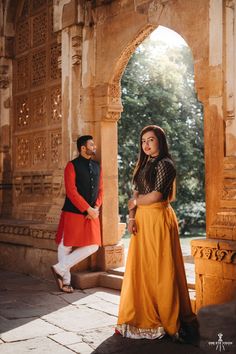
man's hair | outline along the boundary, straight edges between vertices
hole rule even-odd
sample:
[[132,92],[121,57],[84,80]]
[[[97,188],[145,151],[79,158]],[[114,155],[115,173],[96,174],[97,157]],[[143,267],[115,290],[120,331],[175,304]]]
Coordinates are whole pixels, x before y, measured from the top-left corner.
[[89,140],[93,140],[93,137],[90,135],[82,135],[84,136],[80,136],[77,140],[77,148],[80,153],[81,151],[81,147],[86,145],[87,141]]

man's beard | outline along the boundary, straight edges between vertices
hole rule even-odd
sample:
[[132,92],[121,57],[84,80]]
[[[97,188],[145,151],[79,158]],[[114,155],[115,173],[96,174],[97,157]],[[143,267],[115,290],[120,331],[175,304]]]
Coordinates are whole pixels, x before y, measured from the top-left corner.
[[96,150],[91,150],[87,148],[86,150],[86,154],[90,156],[95,155],[96,154]]

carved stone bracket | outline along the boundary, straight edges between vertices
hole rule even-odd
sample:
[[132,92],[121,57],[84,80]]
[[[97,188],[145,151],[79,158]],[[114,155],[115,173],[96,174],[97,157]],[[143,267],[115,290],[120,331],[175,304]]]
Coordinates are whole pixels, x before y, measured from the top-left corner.
[[75,66],[80,65],[82,60],[82,43],[83,39],[82,26],[74,26],[72,30],[72,37],[71,42],[72,40],[72,65]]
[[225,2],[226,6],[227,7],[234,9],[235,5],[235,1],[233,0],[226,0],[226,4]]
[[119,120],[121,112],[123,111],[123,107],[121,101],[121,90],[120,83],[118,82],[112,82],[112,83],[100,85],[97,86],[94,91],[95,98],[97,105],[97,110],[96,108],[97,116],[97,120],[104,121],[109,121],[114,122]]
[[108,87],[108,94],[109,104],[121,104],[121,89],[120,82],[113,82],[115,83],[111,83]]
[[236,259],[235,254],[236,256],[236,250],[219,249],[215,248],[198,246],[192,246],[192,256],[196,257],[197,258],[201,258],[216,261],[221,261],[225,263],[235,263]]
[[109,111],[105,117],[104,120],[108,121],[112,121],[114,122],[119,120],[121,112]]
[[9,69],[9,66],[7,65],[0,65],[0,89],[6,89],[10,86],[9,85],[10,82],[8,73]]

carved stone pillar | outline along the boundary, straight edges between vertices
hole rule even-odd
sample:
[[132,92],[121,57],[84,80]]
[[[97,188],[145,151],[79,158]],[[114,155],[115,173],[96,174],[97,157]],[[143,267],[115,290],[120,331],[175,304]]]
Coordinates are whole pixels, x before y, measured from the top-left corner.
[[236,288],[236,174],[236,150],[233,144],[234,136],[234,125],[235,119],[234,107],[235,77],[234,73],[236,56],[234,48],[235,38],[233,22],[235,20],[234,1],[217,1],[211,0],[209,10],[209,58],[208,89],[209,97],[208,102],[205,106],[205,148],[206,170],[206,195],[207,217],[207,240],[192,240],[192,254],[195,260],[196,284],[196,310],[203,306],[229,301],[235,296]]
[[100,145],[101,163],[103,171],[104,191],[104,198],[102,210],[102,247],[99,252],[97,259],[97,266],[101,269],[105,270],[122,266],[124,265],[124,247],[120,239],[122,235],[119,231],[118,186],[118,161],[117,163],[118,147],[117,124],[120,117],[122,106],[120,100],[120,88],[119,84],[114,83],[110,84],[95,87],[96,115],[97,134],[100,136]]

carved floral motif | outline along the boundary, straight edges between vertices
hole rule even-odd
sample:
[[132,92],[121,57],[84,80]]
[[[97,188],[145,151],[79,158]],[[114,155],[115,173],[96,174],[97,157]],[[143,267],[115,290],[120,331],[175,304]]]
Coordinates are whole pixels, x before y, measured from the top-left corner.
[[47,150],[46,137],[44,136],[36,136],[34,137],[33,148],[33,164],[40,164],[45,162],[47,158]]
[[32,114],[32,126],[36,126],[45,125],[46,123],[46,116],[47,112],[46,101],[46,94],[43,90],[42,92],[38,92],[37,94],[33,95],[31,100]]
[[60,122],[62,117],[61,110],[61,89],[60,87],[56,87],[51,90],[50,101],[50,110],[51,108],[50,121],[52,123],[58,123]]
[[58,131],[51,132],[50,135],[51,160],[51,164],[58,164],[61,160],[62,139],[62,135],[60,130],[56,130]]
[[28,137],[17,137],[16,156],[16,166],[19,167],[28,167],[30,164],[30,141]]
[[29,105],[28,98],[25,94],[24,96],[19,96],[21,97],[17,98],[16,105],[16,109],[15,113],[16,117],[16,129],[26,128],[29,127],[30,123]]
[[236,256],[236,251],[232,250],[220,249],[207,247],[197,246],[192,246],[192,256],[196,257],[197,258],[201,258],[216,261],[221,261],[227,263],[231,263],[235,262],[236,259],[235,254]]

